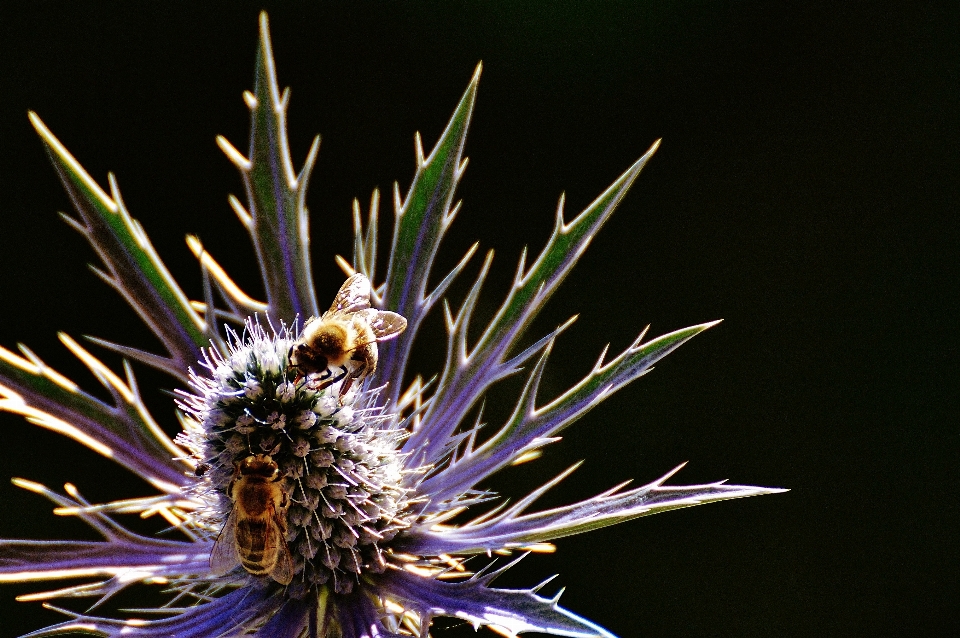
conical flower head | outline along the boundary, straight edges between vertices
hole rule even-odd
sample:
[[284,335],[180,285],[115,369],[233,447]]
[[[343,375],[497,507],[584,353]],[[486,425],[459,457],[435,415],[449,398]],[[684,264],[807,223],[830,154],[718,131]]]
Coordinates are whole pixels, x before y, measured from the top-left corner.
[[269,576],[288,587],[287,595],[302,598],[310,588],[329,583],[336,593],[349,593],[361,572],[383,573],[388,563],[382,548],[407,526],[408,490],[401,486],[403,463],[397,448],[406,433],[382,407],[375,405],[376,391],[344,393],[345,376],[333,377],[334,371],[324,370],[332,384],[315,372],[305,376],[289,362],[295,342],[289,333],[274,334],[251,322],[241,338],[233,333],[226,355],[210,349],[202,374],[193,374],[191,384],[196,394],[182,395],[182,407],[196,422],[178,441],[195,452],[200,476],[194,493],[210,501],[206,517],[223,525],[210,561],[213,572],[226,573],[241,564],[251,573]]

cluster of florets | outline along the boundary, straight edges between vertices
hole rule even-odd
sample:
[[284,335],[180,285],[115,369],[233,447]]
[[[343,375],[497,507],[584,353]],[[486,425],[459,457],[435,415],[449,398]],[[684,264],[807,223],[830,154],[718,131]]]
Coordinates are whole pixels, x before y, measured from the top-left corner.
[[226,356],[209,350],[205,364],[208,375],[192,374],[192,384],[196,395],[185,396],[180,403],[198,422],[193,448],[199,454],[197,471],[202,489],[214,497],[210,519],[221,526],[234,506],[229,491],[239,461],[256,454],[268,454],[279,467],[281,486],[290,502],[285,511],[287,545],[295,565],[295,578],[286,591],[297,598],[316,586],[329,583],[336,593],[350,593],[361,573],[380,573],[387,568],[386,544],[405,526],[406,491],[400,487],[403,460],[397,449],[404,432],[383,409],[370,406],[375,391],[354,390],[340,397],[340,382],[320,388],[313,375],[302,376],[289,362],[289,350],[295,341],[289,333],[269,334],[258,325],[248,325],[242,339],[233,334]]

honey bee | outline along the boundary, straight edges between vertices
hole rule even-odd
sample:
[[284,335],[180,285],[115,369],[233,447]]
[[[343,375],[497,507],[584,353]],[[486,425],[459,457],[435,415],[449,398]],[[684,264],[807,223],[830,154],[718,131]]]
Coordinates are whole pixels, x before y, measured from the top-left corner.
[[211,552],[210,567],[215,574],[220,575],[227,573],[239,564],[248,572],[255,575],[268,575],[280,584],[290,584],[294,574],[294,565],[286,541],[286,521],[285,516],[288,500],[282,485],[278,465],[269,454],[255,454],[235,463],[234,475],[228,489],[228,494],[233,502],[233,508]]
[[[329,310],[319,318],[313,317],[307,320],[301,337],[291,348],[289,353],[290,365],[304,375],[315,373],[320,374],[327,373],[327,377],[322,377],[318,389],[325,387],[343,379],[339,396],[344,396],[354,381],[359,381],[375,372],[378,359],[377,342],[389,340],[405,331],[407,320],[397,313],[370,308],[371,282],[363,275],[358,272],[347,279],[338,292]],[[331,371],[330,367],[340,369],[339,375]]]

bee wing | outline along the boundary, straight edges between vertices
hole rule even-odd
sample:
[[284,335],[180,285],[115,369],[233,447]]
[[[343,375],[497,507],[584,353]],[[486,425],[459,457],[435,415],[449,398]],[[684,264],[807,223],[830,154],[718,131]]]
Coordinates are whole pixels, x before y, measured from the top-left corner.
[[294,562],[288,547],[285,536],[285,524],[282,513],[275,511],[273,518],[273,524],[275,528],[275,533],[274,537],[279,544],[279,549],[276,562],[270,572],[270,576],[277,582],[281,584],[286,585],[292,581],[295,570]]
[[240,559],[237,550],[236,536],[237,516],[237,509],[233,508],[214,545],[210,557],[210,565],[212,572],[216,575],[224,575],[240,564]]
[[355,273],[346,280],[335,297],[328,313],[350,313],[364,310],[370,307],[371,284],[367,277],[360,273]]
[[365,320],[373,331],[377,341],[383,341],[391,339],[402,333],[407,328],[407,320],[402,316],[396,313],[389,311],[384,311],[373,309],[369,309],[363,312]]

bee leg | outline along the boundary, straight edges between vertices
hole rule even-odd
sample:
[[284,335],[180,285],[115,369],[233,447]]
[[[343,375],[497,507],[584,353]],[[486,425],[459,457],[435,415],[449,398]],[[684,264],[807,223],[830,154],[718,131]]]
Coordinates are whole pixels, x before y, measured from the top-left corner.
[[343,405],[345,396],[356,379],[361,379],[364,375],[367,367],[366,363],[361,362],[359,366],[351,372],[348,375],[341,386],[339,396],[339,405]]
[[323,372],[311,375],[308,375],[308,387],[313,390],[318,391],[330,383],[325,383],[333,374],[325,367]]
[[[326,377],[320,378],[320,376],[316,374],[308,374],[303,376],[305,380],[304,383],[304,387],[311,390],[318,391],[321,389],[319,386]],[[298,378],[300,376],[298,373]]]
[[328,373],[315,388],[318,391],[330,386],[342,380],[347,376],[349,371],[346,367],[341,366],[342,372],[336,376],[328,369],[325,371]]
[[338,404],[341,408],[344,404],[344,398],[350,387],[355,377],[349,375],[345,380],[341,387],[338,399]]
[[294,352],[298,344],[294,343],[290,347],[287,354],[287,373],[292,369],[296,370],[296,374],[293,383],[295,384],[299,383],[304,376],[299,366],[291,362],[294,360]]

